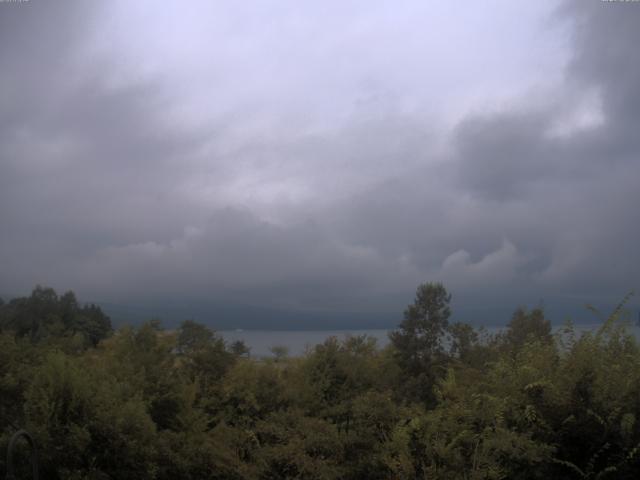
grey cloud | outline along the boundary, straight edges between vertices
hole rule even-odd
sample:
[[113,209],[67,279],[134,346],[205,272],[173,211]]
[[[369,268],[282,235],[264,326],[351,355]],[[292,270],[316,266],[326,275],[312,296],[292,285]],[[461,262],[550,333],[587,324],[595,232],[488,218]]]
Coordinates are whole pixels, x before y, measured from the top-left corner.
[[637,25],[639,15],[637,6],[622,3],[618,5],[600,5],[596,2],[579,2],[575,0],[567,3],[566,10],[577,18],[576,41],[576,54],[570,67],[570,72],[576,79],[587,83],[593,82],[601,87],[606,111],[624,136],[632,133],[633,124],[637,121],[637,114],[640,109],[640,100],[637,94],[640,81],[640,67],[634,56],[638,39]]
[[546,118],[536,112],[508,112],[506,113],[466,119],[457,127],[454,141],[460,161],[458,175],[465,187],[497,201],[502,201],[525,195],[528,184],[548,175],[551,161],[549,145],[543,139]]
[[376,287],[381,275],[401,277],[414,274],[414,282],[418,277],[410,265],[397,265],[394,271],[371,249],[346,245],[335,240],[317,224],[308,222],[281,227],[260,220],[246,210],[224,209],[213,214],[204,227],[187,229],[182,236],[165,244],[149,242],[118,247],[111,247],[101,250],[91,262],[80,266],[79,277],[93,279],[86,287],[96,291],[110,291],[113,299],[124,298],[144,283],[145,289],[141,296],[153,299],[174,295],[179,284],[181,293],[215,301],[233,301],[250,305],[315,311],[349,310],[371,302],[368,296]]
[[[536,245],[530,245],[544,260],[528,273],[533,288],[551,293],[563,291],[580,292],[584,299],[603,291],[622,292],[637,286],[638,279],[635,247],[640,231],[633,218],[640,196],[636,180],[640,177],[638,137],[632,126],[640,114],[640,107],[637,103],[640,68],[635,61],[635,47],[640,39],[637,27],[640,9],[603,2],[570,2],[565,10],[577,24],[573,59],[567,71],[564,86],[566,97],[558,95],[556,105],[472,117],[462,123],[455,138],[457,178],[465,190],[488,204],[484,215],[491,215],[491,209],[501,213],[507,204],[522,205],[518,218],[506,217],[499,228],[519,248],[529,243],[527,230],[535,237],[545,237]],[[577,95],[590,89],[597,91],[601,99],[602,121],[576,129],[565,136],[548,136],[549,129],[565,109],[571,109]]]
[[[498,110],[467,114],[445,136],[443,122],[431,108],[402,109],[403,97],[379,87],[356,100],[348,115],[316,125],[301,114],[304,104],[290,111],[278,110],[277,94],[260,106],[215,111],[189,124],[174,86],[160,77],[115,79],[122,67],[110,57],[90,56],[81,39],[89,37],[86,26],[96,23],[96,6],[83,1],[57,8],[31,1],[26,11],[0,4],[0,56],[11,72],[0,79],[0,222],[0,292],[24,291],[37,282],[75,290],[91,299],[156,304],[179,298],[186,302],[214,302],[336,315],[346,312],[401,312],[419,281],[442,280],[452,289],[462,308],[565,298],[600,296],[616,300],[638,284],[636,245],[640,236],[634,210],[639,201],[639,141],[633,127],[640,114],[638,90],[640,66],[633,62],[640,9],[601,2],[565,3],[562,20],[575,26],[572,59],[561,82],[542,103],[520,98]],[[319,92],[312,104],[348,102]],[[203,99],[203,113],[214,101],[220,93],[208,91],[214,97]],[[275,111],[266,120],[264,107]]]

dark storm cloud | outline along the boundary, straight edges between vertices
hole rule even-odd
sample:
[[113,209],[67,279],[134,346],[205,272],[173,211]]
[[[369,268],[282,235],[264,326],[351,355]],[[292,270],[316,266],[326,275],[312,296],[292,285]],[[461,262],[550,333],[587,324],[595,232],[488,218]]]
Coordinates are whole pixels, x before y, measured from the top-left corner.
[[520,206],[516,217],[506,215],[496,227],[521,250],[530,252],[539,259],[532,270],[524,269],[525,279],[533,281],[533,286],[552,294],[581,293],[584,297],[637,288],[639,266],[636,251],[640,228],[635,220],[635,207],[640,201],[637,180],[640,176],[640,146],[637,133],[637,123],[640,116],[640,65],[633,61],[640,34],[637,28],[640,12],[636,6],[598,2],[570,2],[561,10],[568,20],[576,23],[574,34],[574,55],[566,72],[565,82],[551,104],[531,105],[527,110],[520,107],[498,113],[467,118],[458,127],[454,136],[456,175],[460,186],[480,203],[485,203],[484,217],[503,216],[509,205]]
[[183,223],[177,222],[167,178],[179,179],[179,175],[168,171],[175,159],[185,157],[198,145],[197,133],[180,131],[166,122],[162,93],[157,85],[147,83],[116,85],[109,81],[114,71],[106,59],[84,58],[83,43],[99,11],[87,2],[67,2],[60,4],[31,2],[24,4],[2,5],[0,55],[3,65],[0,113],[1,137],[0,216],[3,220],[1,256],[4,264],[3,291],[25,288],[25,283],[36,281],[57,283],[56,275],[64,275],[69,263],[86,258],[104,247],[154,238],[170,238],[182,231]]
[[[540,101],[523,101],[495,112],[489,111],[467,116],[455,127],[452,137],[452,153],[441,167],[428,166],[411,170],[403,178],[388,181],[359,196],[343,216],[347,237],[381,252],[404,254],[426,277],[443,279],[463,296],[482,295],[488,303],[506,295],[531,303],[536,295],[556,301],[566,296],[579,303],[603,297],[614,301],[639,284],[636,246],[640,233],[634,212],[640,200],[640,170],[637,126],[640,110],[634,106],[639,95],[640,82],[636,81],[640,65],[632,61],[640,36],[636,27],[640,18],[640,8],[595,2],[571,4],[561,11],[565,21],[578,23],[574,41],[574,54],[562,84]],[[608,50],[616,50],[611,59]]]
[[574,2],[567,3],[566,11],[577,19],[576,40],[576,53],[568,71],[573,78],[586,84],[593,83],[601,87],[605,113],[611,116],[610,126],[622,129],[621,134],[625,135],[627,142],[630,140],[633,124],[637,123],[640,100],[638,93],[638,86],[640,82],[640,66],[633,55],[639,36],[637,25],[639,15],[637,6],[629,5],[599,5],[595,2]]
[[[232,77],[239,86],[207,90],[193,108],[182,95],[189,85],[165,80],[160,73],[137,73],[90,43],[105,11],[89,2],[48,5],[34,1],[21,4],[0,4],[0,88],[0,263],[0,292],[23,292],[37,282],[74,290],[95,300],[156,303],[169,298],[322,312],[369,311],[399,312],[419,281],[442,280],[465,305],[534,302],[541,298],[578,298],[577,303],[600,296],[615,300],[638,284],[639,261],[634,249],[640,234],[634,211],[640,201],[637,122],[640,117],[640,65],[632,60],[640,40],[638,5],[601,2],[566,3],[560,11],[561,23],[572,26],[572,56],[560,82],[490,109],[475,108],[449,129],[432,109],[401,109],[402,96],[376,87],[355,99],[350,114],[325,118],[315,127],[299,105],[284,111],[292,101],[277,87],[264,106],[245,99],[263,83],[278,84],[273,78]],[[212,69],[237,56],[264,68],[264,59],[249,56],[257,41],[237,45],[231,41],[227,56],[214,57]],[[336,104],[333,93],[317,90],[309,105]],[[347,43],[367,31],[361,22],[354,32],[341,33]],[[316,69],[328,52],[307,50]],[[305,85],[293,82],[291,95],[304,90]],[[305,70],[302,55],[294,67]],[[273,41],[271,29],[262,41]],[[292,81],[282,72],[282,84]],[[239,99],[237,107],[225,95]],[[297,70],[294,79],[306,80]]]

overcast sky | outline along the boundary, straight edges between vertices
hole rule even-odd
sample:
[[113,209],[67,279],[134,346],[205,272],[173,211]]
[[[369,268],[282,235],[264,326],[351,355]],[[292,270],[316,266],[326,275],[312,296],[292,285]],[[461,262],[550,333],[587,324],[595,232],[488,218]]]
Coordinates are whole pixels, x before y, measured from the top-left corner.
[[0,293],[25,294],[37,283],[75,291],[81,299],[120,305],[152,305],[160,316],[166,303],[231,305],[241,310],[267,308],[295,312],[303,323],[306,313],[344,318],[347,328],[349,315],[399,317],[421,281],[442,281],[453,294],[459,312],[537,304],[614,303],[640,284],[640,3],[540,0],[525,2],[490,0],[474,2],[327,0],[318,3],[295,0],[217,1],[45,1],[0,2]]

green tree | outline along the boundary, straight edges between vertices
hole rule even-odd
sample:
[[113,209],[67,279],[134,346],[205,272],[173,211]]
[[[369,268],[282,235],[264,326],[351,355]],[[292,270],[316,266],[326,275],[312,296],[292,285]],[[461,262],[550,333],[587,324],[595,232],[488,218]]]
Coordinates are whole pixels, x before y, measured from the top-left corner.
[[79,331],[93,347],[97,346],[99,342],[112,334],[112,328],[110,318],[104,314],[100,307],[94,304],[90,304],[77,310],[71,329],[73,331]]
[[243,340],[236,340],[230,345],[230,349],[233,354],[239,357],[245,356],[250,357],[250,349]]
[[213,331],[203,324],[192,320],[184,320],[178,329],[177,348],[181,354],[189,354],[203,349],[210,345],[215,339],[215,335]]
[[475,347],[478,345],[478,334],[471,325],[465,323],[457,322],[449,326],[448,332],[451,338],[450,352],[452,356],[459,358],[463,362],[468,363],[472,360]]
[[221,410],[218,414],[219,418],[229,425],[250,427],[270,413],[287,408],[288,404],[285,393],[282,370],[273,363],[259,363],[248,361],[238,361],[230,370],[223,380]]
[[551,322],[545,318],[544,312],[542,308],[535,308],[529,312],[524,308],[520,306],[514,313],[507,327],[504,339],[508,347],[515,350],[520,349],[528,341],[540,341],[546,343],[551,343],[553,339],[551,331]]
[[178,355],[181,371],[190,380],[198,385],[197,403],[211,415],[215,415],[220,406],[221,390],[224,376],[233,366],[238,359],[236,355],[229,351],[222,337],[204,325],[191,320],[183,322],[178,330],[175,351]]
[[343,479],[349,477],[345,474],[344,461],[344,453],[341,438],[335,426],[321,419],[309,417],[299,410],[290,410],[281,412],[275,412],[256,426],[257,438],[260,448],[255,451],[256,462],[260,467],[259,479],[301,479],[320,480]]
[[33,433],[39,446],[43,478],[55,479],[76,478],[131,478],[154,479],[154,446],[155,426],[146,412],[145,404],[138,395],[129,396],[125,384],[116,382],[101,369],[87,368],[83,359],[75,359],[58,353],[47,356],[44,364],[36,369],[33,381],[27,390],[24,408],[29,431]]
[[74,293],[70,291],[59,297],[52,288],[44,287],[37,285],[29,297],[14,298],[8,304],[1,308],[2,312],[0,316],[0,329],[12,331],[18,337],[28,338],[35,343],[44,340],[58,342],[64,337],[71,338],[78,334],[82,348],[96,345],[112,333],[112,326],[109,317],[96,305],[92,304],[80,307]]
[[424,283],[417,288],[414,304],[408,306],[404,313],[404,320],[400,323],[399,328],[390,334],[390,339],[395,349],[395,355],[398,363],[407,378],[403,382],[404,393],[411,398],[422,400],[429,404],[434,404],[433,387],[438,377],[445,357],[443,345],[443,340],[449,324],[448,320],[451,314],[449,304],[452,297],[441,283]]

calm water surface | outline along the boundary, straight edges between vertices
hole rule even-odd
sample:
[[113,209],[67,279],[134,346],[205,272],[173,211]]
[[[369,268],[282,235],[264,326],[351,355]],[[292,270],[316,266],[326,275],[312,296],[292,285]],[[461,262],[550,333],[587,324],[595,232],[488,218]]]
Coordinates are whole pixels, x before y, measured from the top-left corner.
[[[295,331],[291,330],[283,331],[256,330],[224,331],[219,332],[227,342],[242,340],[249,346],[253,357],[263,357],[272,356],[270,348],[276,346],[283,346],[287,348],[291,356],[303,355],[307,349],[312,348],[316,345],[322,343],[328,338],[332,336],[342,339],[349,335],[353,336],[366,335],[376,338],[378,347],[383,347],[389,343],[388,334],[391,330],[379,329],[375,330],[332,330],[310,331]],[[588,325],[575,325],[575,331],[580,332],[590,331],[597,328],[599,324],[590,324]],[[489,333],[496,333],[505,327],[486,327],[485,330]],[[635,334],[636,338],[640,339],[640,328],[630,326],[629,330]]]
[[388,342],[388,330],[333,330],[311,331],[264,331],[258,330],[224,331],[219,332],[227,342],[242,340],[250,347],[252,356],[262,357],[271,355],[270,348],[274,346],[282,346],[287,347],[290,355],[295,356],[304,354],[307,348],[312,348],[316,345],[322,343],[328,338],[332,336],[342,339],[349,335],[353,336],[366,335],[376,338],[378,346],[385,346]]

